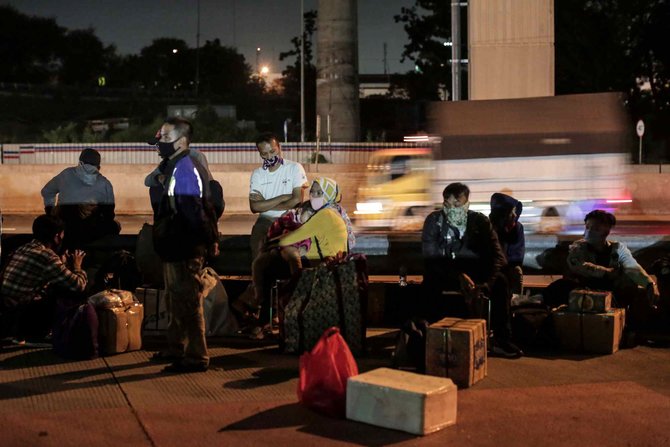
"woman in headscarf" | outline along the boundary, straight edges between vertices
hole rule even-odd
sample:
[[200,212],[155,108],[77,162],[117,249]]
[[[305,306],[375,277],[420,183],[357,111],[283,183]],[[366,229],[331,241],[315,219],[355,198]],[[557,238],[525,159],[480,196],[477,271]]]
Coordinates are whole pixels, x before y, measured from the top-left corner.
[[[253,301],[240,297],[232,306],[242,313],[247,312],[255,313],[264,301],[264,291],[268,284],[267,277],[272,275],[271,271],[279,254],[288,263],[292,276],[297,276],[305,262],[316,261],[342,253],[346,253],[353,247],[355,240],[350,219],[339,203],[343,197],[335,180],[325,177],[321,177],[314,180],[311,184],[309,200],[295,209],[289,211],[275,221],[268,234],[270,248],[261,252],[252,264],[252,286],[244,294],[253,294]],[[261,312],[260,316],[262,321],[265,312]]]
[[[300,259],[317,260],[336,255],[341,252],[346,253],[353,245],[355,241],[350,221],[346,213],[339,203],[342,197],[337,184],[334,180],[326,177],[320,177],[313,181],[310,190],[309,211],[303,211],[302,216],[308,215],[307,219],[302,218],[302,225],[290,232],[281,236],[277,241],[284,258],[288,260],[294,273],[301,268]],[[297,260],[297,265],[293,263]]]

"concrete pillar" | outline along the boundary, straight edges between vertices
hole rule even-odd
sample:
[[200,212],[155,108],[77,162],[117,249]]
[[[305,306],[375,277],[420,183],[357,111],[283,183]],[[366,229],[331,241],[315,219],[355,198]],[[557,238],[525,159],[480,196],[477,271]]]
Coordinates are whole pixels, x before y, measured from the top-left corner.
[[554,96],[554,0],[469,0],[468,5],[469,92],[469,99],[499,99],[550,96]]
[[326,128],[327,116],[330,115],[331,140],[335,142],[350,142],[359,141],[360,135],[358,68],[357,7],[357,0],[319,0],[317,28],[317,104],[316,109],[321,118],[321,140],[327,139]]

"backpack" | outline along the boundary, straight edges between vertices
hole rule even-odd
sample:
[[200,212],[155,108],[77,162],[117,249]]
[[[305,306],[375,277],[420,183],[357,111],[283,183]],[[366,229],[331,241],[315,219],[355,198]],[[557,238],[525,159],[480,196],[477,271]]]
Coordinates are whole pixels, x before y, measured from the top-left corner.
[[399,369],[405,369],[414,370],[419,373],[425,372],[426,342],[426,334],[429,323],[423,319],[413,319],[405,322],[402,327],[398,336],[393,354],[393,367]]
[[94,283],[91,289],[95,292],[110,288],[133,291],[142,283],[142,275],[139,270],[134,255],[128,251],[124,250],[117,250],[104,262],[96,273]]
[[217,181],[213,179],[209,181],[210,199],[212,205],[214,209],[217,219],[221,217],[225,209],[225,202],[223,194],[223,190],[221,184]]

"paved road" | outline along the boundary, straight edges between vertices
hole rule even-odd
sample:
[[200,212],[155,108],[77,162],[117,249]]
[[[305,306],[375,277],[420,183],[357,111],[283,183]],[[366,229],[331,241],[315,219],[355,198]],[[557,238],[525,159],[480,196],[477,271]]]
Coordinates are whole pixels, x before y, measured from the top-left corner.
[[[670,215],[647,215],[645,216],[618,216],[619,223],[613,232],[614,235],[670,235]],[[222,234],[233,235],[250,234],[256,216],[247,214],[231,215],[224,214],[218,225]],[[33,219],[37,216],[31,215],[4,215],[3,234],[23,234],[30,233]],[[120,215],[116,217],[122,225],[122,234],[137,234],[145,222],[152,222],[152,215]],[[361,231],[360,234],[386,234],[387,232],[376,231],[376,232]],[[582,229],[577,229],[569,233],[574,234],[580,233]]]

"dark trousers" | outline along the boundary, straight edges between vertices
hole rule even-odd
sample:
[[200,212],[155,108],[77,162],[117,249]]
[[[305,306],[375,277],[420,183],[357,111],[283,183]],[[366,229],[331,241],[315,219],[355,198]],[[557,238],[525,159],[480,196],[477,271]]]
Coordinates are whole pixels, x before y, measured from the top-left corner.
[[[486,300],[481,300],[479,296],[469,296],[467,292],[462,290],[458,272],[431,272],[427,271],[424,275],[424,288],[425,304],[422,311],[422,317],[432,322],[448,316],[463,318],[487,318]],[[488,286],[480,289],[478,295],[482,294],[490,300],[491,309],[490,314],[490,323],[495,337],[502,339],[509,339],[511,335],[510,304],[511,296],[506,276],[500,271],[492,279]],[[456,292],[456,295],[443,292]]]

